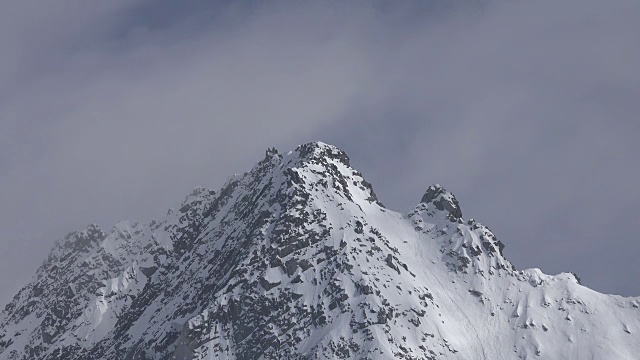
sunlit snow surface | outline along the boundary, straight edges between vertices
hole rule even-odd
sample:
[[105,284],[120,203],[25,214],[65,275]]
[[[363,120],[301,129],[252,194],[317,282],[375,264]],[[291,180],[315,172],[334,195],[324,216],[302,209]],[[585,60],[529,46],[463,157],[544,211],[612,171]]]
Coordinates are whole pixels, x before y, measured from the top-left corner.
[[456,197],[437,185],[428,188],[421,203],[405,215],[384,208],[360,173],[350,167],[348,157],[336,147],[312,142],[282,156],[272,149],[251,171],[231,178],[219,192],[198,188],[162,220],[146,224],[121,222],[106,234],[94,225],[60,239],[31,282],[20,291],[0,316],[0,359],[456,359],[640,359],[640,299],[600,294],[578,284],[574,274],[546,275],[535,269],[516,271],[502,255],[502,245],[485,225],[464,218]]

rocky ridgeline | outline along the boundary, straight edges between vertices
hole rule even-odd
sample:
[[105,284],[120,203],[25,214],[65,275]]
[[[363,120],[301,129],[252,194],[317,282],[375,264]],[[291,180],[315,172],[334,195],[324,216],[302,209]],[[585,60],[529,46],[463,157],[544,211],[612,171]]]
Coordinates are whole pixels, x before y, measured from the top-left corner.
[[93,224],[58,241],[30,284],[24,287],[0,315],[0,359],[383,359],[421,359],[604,358],[631,359],[640,352],[638,299],[603,295],[579,285],[573,274],[545,275],[536,269],[516,271],[503,254],[504,245],[487,227],[471,219],[463,220],[461,207],[454,195],[438,185],[428,187],[418,206],[406,215],[385,209],[360,173],[350,167],[348,155],[335,147],[321,143],[309,143],[283,155],[273,149],[249,172],[233,177],[217,192],[198,187],[162,220],[146,224],[122,222],[106,233]]

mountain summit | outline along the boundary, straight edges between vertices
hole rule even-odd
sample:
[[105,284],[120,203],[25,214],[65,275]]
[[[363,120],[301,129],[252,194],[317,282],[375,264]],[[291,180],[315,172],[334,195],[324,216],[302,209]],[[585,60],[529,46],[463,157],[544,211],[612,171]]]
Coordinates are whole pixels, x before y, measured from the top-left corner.
[[334,146],[315,141],[282,155],[273,147],[249,172],[232,177],[218,192],[198,187],[162,220],[147,223],[121,222],[107,232],[94,225],[60,239],[28,285],[21,289],[0,315],[0,359],[517,359],[637,359],[640,349],[640,299],[601,294],[582,286],[570,272],[549,277],[536,269],[517,271],[503,255],[504,246],[487,227],[471,219],[465,220],[456,197],[439,185],[430,186],[412,212],[403,214],[386,209],[378,200],[371,185],[350,164],[348,155]]

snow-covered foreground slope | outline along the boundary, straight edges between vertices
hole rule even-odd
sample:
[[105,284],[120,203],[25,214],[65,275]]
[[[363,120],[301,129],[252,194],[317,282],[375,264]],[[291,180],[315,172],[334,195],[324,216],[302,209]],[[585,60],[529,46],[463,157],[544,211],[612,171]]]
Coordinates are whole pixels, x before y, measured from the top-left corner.
[[312,142],[282,156],[272,149],[251,171],[233,178],[218,192],[198,188],[162,220],[145,224],[121,222],[106,234],[94,225],[59,240],[31,283],[24,287],[0,315],[0,359],[449,359],[640,359],[640,299],[599,294],[578,284],[574,274],[546,275],[535,269],[516,271],[502,255],[503,244],[483,224],[464,219],[456,197],[439,186],[429,187],[416,208],[405,215],[384,208],[360,173],[350,167],[348,157],[335,147]]

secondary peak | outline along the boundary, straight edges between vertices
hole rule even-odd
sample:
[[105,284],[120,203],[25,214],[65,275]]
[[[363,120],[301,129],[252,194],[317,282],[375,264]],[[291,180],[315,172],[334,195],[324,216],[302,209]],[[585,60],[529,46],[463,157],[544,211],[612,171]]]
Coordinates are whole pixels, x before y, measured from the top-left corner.
[[445,210],[449,212],[449,215],[456,219],[462,219],[462,212],[459,203],[453,194],[449,192],[439,184],[435,184],[428,187],[423,196],[420,203],[432,203],[438,210],[445,211]]

